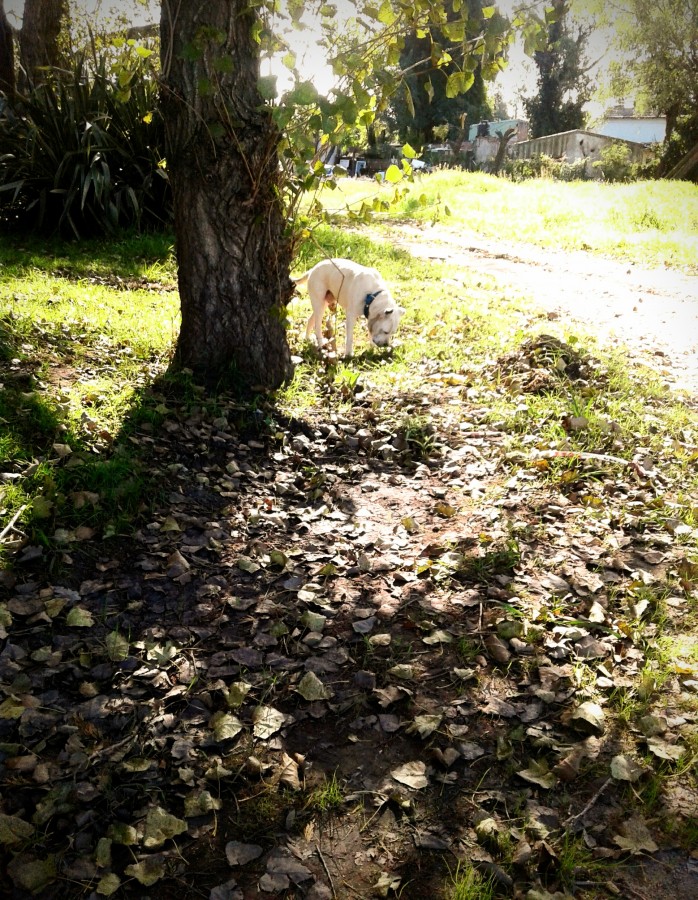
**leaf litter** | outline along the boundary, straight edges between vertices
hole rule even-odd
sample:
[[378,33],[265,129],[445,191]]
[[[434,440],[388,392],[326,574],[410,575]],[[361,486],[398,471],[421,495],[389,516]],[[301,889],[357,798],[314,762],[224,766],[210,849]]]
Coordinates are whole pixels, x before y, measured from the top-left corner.
[[[670,487],[657,464],[599,473],[598,460],[578,457],[556,478],[545,445],[522,451],[467,395],[467,379],[427,362],[420,406],[429,408],[434,422],[427,455],[414,455],[405,437],[382,423],[363,397],[351,413],[313,422],[286,421],[270,407],[268,424],[237,426],[244,409],[222,396],[214,413],[170,406],[162,430],[148,435],[153,468],[167,475],[169,496],[135,538],[71,548],[59,577],[26,557],[0,606],[1,763],[7,790],[0,806],[0,845],[15,896],[135,896],[168,897],[184,883],[215,900],[248,896],[423,896],[446,885],[453,860],[472,860],[504,890],[528,897],[621,895],[637,876],[617,865],[596,881],[601,863],[672,851],[679,862],[674,824],[694,822],[696,730],[695,667],[688,663],[658,673],[653,653],[666,627],[680,627],[696,601],[695,533],[660,515]],[[596,362],[547,339],[499,362],[516,391],[537,392],[566,378],[593,379]],[[566,841],[578,841],[587,855],[571,876],[561,861]],[[655,780],[663,801],[648,816],[641,796]],[[341,789],[330,805],[317,800],[333,778]],[[662,628],[650,618],[661,606]]]

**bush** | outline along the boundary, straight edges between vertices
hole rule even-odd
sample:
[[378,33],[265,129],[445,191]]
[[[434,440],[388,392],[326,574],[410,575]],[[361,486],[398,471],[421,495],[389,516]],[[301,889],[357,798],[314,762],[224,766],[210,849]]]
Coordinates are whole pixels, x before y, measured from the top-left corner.
[[543,154],[526,159],[508,159],[503,166],[503,174],[515,181],[521,181],[534,178],[548,178],[560,181],[590,180],[591,174],[588,169],[588,160],[583,158],[569,164]]
[[594,168],[600,171],[605,181],[610,182],[626,182],[631,180],[632,174],[632,167],[630,149],[622,143],[616,142],[600,150],[600,159],[592,164]]
[[171,193],[162,161],[164,130],[156,109],[157,83],[143,49],[130,46],[120,55],[118,65],[108,66],[103,58],[90,71],[84,56],[77,58],[71,72],[55,70],[48,82],[35,86],[12,108],[6,107],[0,125],[0,227],[20,227],[84,237],[102,235],[128,226],[143,230],[171,222]]

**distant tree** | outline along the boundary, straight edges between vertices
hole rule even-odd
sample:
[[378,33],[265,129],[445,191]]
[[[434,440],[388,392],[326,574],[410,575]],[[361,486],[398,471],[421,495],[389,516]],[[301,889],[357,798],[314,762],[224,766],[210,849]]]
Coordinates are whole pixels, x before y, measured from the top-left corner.
[[667,123],[663,168],[668,169],[698,141],[698,0],[624,0],[621,11],[612,19],[614,39],[622,55],[622,62],[616,65],[613,72],[613,89],[617,96],[633,96],[646,108],[666,115]]
[[496,90],[491,98],[490,103],[493,120],[497,121],[502,120],[509,120],[511,117],[507,104],[500,90]]
[[61,63],[60,36],[61,28],[68,14],[68,0],[25,0],[20,37],[20,58],[22,81],[32,83],[42,79],[42,70],[46,67],[56,67]]
[[523,100],[532,138],[582,128],[585,122],[584,105],[590,98],[591,88],[587,73],[590,67],[585,58],[585,48],[590,32],[589,28],[579,26],[575,36],[569,24],[569,0],[553,0],[547,16],[547,46],[534,52],[533,57],[538,70],[538,91],[536,95]]
[[15,84],[14,43],[12,31],[6,16],[4,5],[4,0],[0,0],[0,91],[6,95],[10,101],[14,98]]
[[435,28],[428,32],[412,33],[407,36],[400,57],[400,67],[405,75],[401,89],[392,98],[392,111],[400,139],[423,145],[435,141],[434,128],[445,124],[449,126],[448,140],[456,140],[465,121],[469,126],[491,116],[482,68],[473,56],[467,76],[471,83],[466,92],[455,95],[449,85],[449,77],[460,70],[454,63],[447,63],[436,70],[435,64],[445,54],[458,57],[457,49],[481,33],[483,20],[481,0],[468,0],[468,21],[464,28],[460,13],[446,12],[446,20],[441,28]]

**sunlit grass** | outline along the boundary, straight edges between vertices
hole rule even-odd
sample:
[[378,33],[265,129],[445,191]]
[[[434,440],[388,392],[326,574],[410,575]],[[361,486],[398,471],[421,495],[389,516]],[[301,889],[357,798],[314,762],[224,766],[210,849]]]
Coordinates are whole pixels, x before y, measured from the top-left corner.
[[[687,182],[656,181],[621,184],[535,180],[514,183],[504,178],[452,170],[438,170],[401,186],[408,189],[405,197],[388,212],[374,214],[375,223],[386,223],[407,219],[417,222],[438,222],[445,227],[460,232],[569,250],[586,250],[649,265],[664,265],[698,269],[698,186]],[[392,198],[396,188],[366,179],[339,179],[337,191],[323,193],[321,199],[327,207],[341,213],[345,202],[358,209],[362,201],[370,203],[375,198]]]

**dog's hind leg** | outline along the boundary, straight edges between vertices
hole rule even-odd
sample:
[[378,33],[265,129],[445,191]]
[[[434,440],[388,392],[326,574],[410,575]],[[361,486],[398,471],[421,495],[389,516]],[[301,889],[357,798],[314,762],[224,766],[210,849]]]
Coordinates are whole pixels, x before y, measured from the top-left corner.
[[315,313],[313,312],[310,316],[307,322],[306,329],[306,340],[308,340],[314,327],[315,323]]

